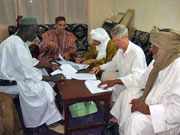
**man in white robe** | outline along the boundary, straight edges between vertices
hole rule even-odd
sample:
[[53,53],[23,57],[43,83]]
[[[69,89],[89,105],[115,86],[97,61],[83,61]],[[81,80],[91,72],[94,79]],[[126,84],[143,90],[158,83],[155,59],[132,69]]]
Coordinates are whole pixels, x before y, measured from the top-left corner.
[[53,82],[64,79],[64,76],[60,74],[53,76],[42,76],[42,72],[37,68],[57,69],[58,67],[57,65],[41,63],[36,59],[32,58],[26,41],[32,41],[35,39],[37,32],[37,23],[36,19],[30,18],[24,18],[20,20],[20,24],[19,29],[16,35],[13,35],[7,38],[0,46],[0,73],[1,79],[8,80],[15,80],[17,83],[21,108],[25,127],[30,128],[37,127],[45,123],[51,129],[56,132],[60,133],[64,133],[64,128],[61,124],[57,124],[57,121],[61,120],[62,118],[56,106],[54,97],[55,93],[53,89],[47,81],[51,81]]
[[111,86],[115,85],[114,89],[112,93],[112,101],[116,101],[121,91],[128,87],[130,85],[129,82],[134,77],[132,76],[137,75],[145,70],[147,67],[145,56],[145,55],[142,49],[141,48],[130,41],[129,42],[128,35],[128,29],[123,25],[118,25],[112,29],[111,34],[113,38],[113,40],[115,44],[119,48],[116,54],[111,61],[107,63],[97,67],[94,67],[90,73],[95,73],[97,74],[100,70],[104,70],[104,72],[101,79],[103,82],[98,86],[101,87],[101,85],[107,84],[108,86],[103,89],[105,89],[109,86],[110,82],[112,84]]
[[180,79],[180,56],[179,58],[180,50],[180,35],[175,32],[163,32],[158,30],[155,26],[150,35],[150,40],[153,45],[151,49],[153,53],[154,60],[150,64],[145,72],[139,77],[136,76],[134,80],[130,83],[135,83],[135,86],[139,85],[139,89],[135,88],[127,89],[122,92],[118,98],[111,111],[111,114],[115,117],[118,122],[119,126],[119,131],[120,135],[179,135],[180,133]]

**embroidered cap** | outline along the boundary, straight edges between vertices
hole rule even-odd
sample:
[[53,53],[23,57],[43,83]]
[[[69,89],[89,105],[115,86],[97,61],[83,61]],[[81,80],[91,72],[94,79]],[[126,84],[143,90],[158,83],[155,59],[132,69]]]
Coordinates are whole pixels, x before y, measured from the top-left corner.
[[37,25],[37,20],[34,18],[24,18],[20,19],[20,25]]

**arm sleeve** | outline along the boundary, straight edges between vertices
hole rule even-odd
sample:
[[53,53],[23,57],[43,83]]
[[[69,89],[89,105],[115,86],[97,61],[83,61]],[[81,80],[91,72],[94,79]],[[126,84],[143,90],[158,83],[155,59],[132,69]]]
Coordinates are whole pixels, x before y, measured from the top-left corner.
[[114,57],[113,57],[112,61],[109,62],[100,66],[101,70],[115,71],[117,70],[117,61],[119,60],[118,56],[119,57],[118,51]]
[[76,44],[76,40],[77,40],[74,34],[70,32],[67,32],[67,37],[68,35],[66,42],[66,44],[68,48],[68,52],[76,56],[77,56],[77,51]]
[[99,60],[95,60],[95,64],[97,65],[101,65],[106,63],[112,60],[116,53],[118,49],[118,47],[114,45],[114,43],[111,39],[108,43],[106,50],[106,58],[103,58]]
[[[171,74],[171,80],[169,80],[171,83],[169,88],[166,88],[169,90],[165,90],[166,92],[161,94],[163,94],[161,101],[161,103],[156,105],[150,105],[150,111],[153,127],[153,128],[156,134],[157,133],[167,131],[171,129],[172,128],[176,128],[174,127],[179,126],[180,118],[180,91],[179,93],[180,85],[180,70],[178,69],[174,69],[174,71],[178,71]],[[161,88],[164,90],[164,87]]]
[[40,54],[43,54],[47,52],[48,50],[48,46],[47,46],[50,41],[51,41],[51,37],[49,32],[48,31],[46,32],[42,35],[43,40],[41,45],[40,48]]
[[[42,76],[40,72],[37,71],[39,70],[35,68],[34,65],[36,63],[34,59],[31,58],[33,57],[29,55],[25,47],[16,43],[16,44],[11,46],[11,48],[7,48],[6,50],[7,52],[5,53],[9,54],[9,57],[13,58],[13,62],[11,63],[11,67],[8,71],[7,69],[7,73],[9,76],[13,76],[15,79],[16,80],[24,81],[25,80],[30,80],[36,82],[38,82],[42,80]],[[12,52],[14,53],[11,53]]]
[[120,79],[127,88],[134,87],[139,87],[138,83],[135,81],[135,78],[140,78],[140,77],[146,69],[147,67],[145,57],[143,53],[142,54],[138,53],[133,59],[134,59],[134,63],[133,61],[131,72],[125,76],[117,78]]
[[85,56],[84,56],[86,60],[91,59],[95,59],[97,57],[97,53],[98,53],[94,44],[91,44],[91,45],[90,49],[86,52]]

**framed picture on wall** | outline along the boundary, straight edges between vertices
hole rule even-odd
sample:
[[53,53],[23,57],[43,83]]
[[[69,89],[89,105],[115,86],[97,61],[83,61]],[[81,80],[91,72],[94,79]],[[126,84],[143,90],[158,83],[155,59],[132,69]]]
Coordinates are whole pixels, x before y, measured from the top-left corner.
[[118,13],[113,15],[112,15],[105,21],[108,21],[112,23],[119,24],[121,21],[124,15],[124,13]]
[[124,15],[124,13],[118,13],[115,17],[113,21],[111,22],[119,24],[121,21]]
[[134,14],[135,10],[133,9],[128,9],[123,17],[121,22],[119,23],[124,25],[127,26]]

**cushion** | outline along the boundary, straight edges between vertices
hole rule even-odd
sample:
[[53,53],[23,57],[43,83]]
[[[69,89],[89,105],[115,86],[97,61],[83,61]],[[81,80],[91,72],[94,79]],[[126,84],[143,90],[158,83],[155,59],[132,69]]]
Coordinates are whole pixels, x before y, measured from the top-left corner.
[[[66,24],[66,28],[65,29],[70,32],[74,34],[76,37],[77,38],[76,43],[78,53],[80,56],[84,56],[84,55],[88,49],[88,28],[87,24]],[[45,32],[52,29],[55,29],[54,24],[40,24],[39,26],[38,24],[39,32],[39,36],[38,36],[40,39],[41,41],[42,39],[41,35]],[[17,27],[12,25],[11,24],[8,28],[9,35],[10,35],[14,34],[17,30]]]

